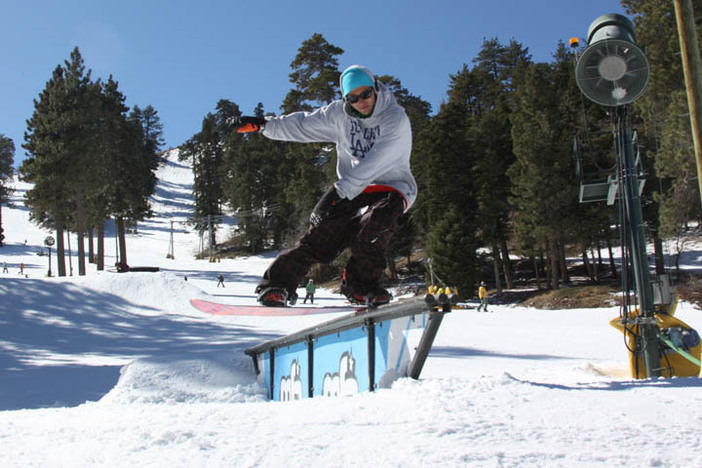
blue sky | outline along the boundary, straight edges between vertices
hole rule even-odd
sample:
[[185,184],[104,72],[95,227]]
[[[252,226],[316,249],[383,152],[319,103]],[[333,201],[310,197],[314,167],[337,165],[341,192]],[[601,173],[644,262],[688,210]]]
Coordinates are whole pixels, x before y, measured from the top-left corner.
[[320,32],[329,42],[345,51],[339,58],[340,69],[355,63],[366,65],[375,73],[395,75],[410,92],[431,103],[435,112],[446,95],[450,75],[472,61],[485,39],[496,37],[505,45],[512,37],[527,47],[535,61],[550,62],[559,40],[565,41],[577,35],[584,44],[590,22],[604,13],[625,13],[618,0],[493,0],[460,0],[352,2],[270,0],[263,2],[220,0],[121,0],[117,2],[68,0],[58,1],[41,0],[21,2],[8,0],[3,3],[0,33],[0,55],[3,65],[0,75],[0,132],[16,142],[15,166],[19,165],[26,152],[21,148],[27,120],[32,115],[34,102],[50,78],[53,70],[69,58],[71,50],[77,45],[94,79],[114,76],[130,107],[152,105],[159,113],[168,147],[178,146],[199,131],[203,117],[214,109],[218,99],[226,98],[238,104],[244,113],[250,113],[260,101],[267,111],[279,113],[279,106],[291,86],[289,81],[290,65],[303,41]]

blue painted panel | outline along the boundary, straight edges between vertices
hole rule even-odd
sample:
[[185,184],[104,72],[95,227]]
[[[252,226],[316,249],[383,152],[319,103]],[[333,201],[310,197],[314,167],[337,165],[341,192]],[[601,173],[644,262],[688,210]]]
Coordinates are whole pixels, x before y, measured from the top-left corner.
[[272,399],[275,401],[285,401],[298,400],[307,397],[308,391],[308,370],[307,343],[301,342],[292,345],[279,348],[275,350],[274,365],[274,387]]
[[268,394],[268,398],[270,401],[273,397],[270,393],[271,389],[270,384],[270,354],[267,350],[266,352],[262,353],[257,356],[259,372],[258,377],[259,382],[262,383]]
[[360,327],[319,337],[314,343],[314,374],[313,378],[314,390],[314,396],[323,395],[327,396],[350,395],[369,390],[368,363],[368,344],[367,331],[365,327]]

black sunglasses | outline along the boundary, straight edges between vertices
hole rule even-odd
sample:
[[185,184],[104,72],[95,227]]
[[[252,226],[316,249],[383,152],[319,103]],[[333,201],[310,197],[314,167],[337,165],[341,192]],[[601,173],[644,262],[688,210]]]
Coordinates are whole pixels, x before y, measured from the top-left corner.
[[373,94],[373,88],[370,88],[358,95],[354,95],[348,94],[346,97],[347,102],[351,103],[352,104],[358,102],[360,98],[361,99],[366,100],[370,98]]

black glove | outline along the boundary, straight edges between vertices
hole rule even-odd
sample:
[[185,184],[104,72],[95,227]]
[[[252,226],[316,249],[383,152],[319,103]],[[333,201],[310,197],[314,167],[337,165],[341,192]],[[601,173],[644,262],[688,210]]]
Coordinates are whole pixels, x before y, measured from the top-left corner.
[[240,133],[258,132],[258,131],[262,130],[267,121],[266,119],[261,117],[245,116],[240,116],[232,119],[231,122],[233,126],[237,128],[237,132]]
[[330,216],[332,211],[342,200],[337,193],[336,188],[332,185],[316,204],[310,216],[310,222],[313,227],[318,227],[323,220]]

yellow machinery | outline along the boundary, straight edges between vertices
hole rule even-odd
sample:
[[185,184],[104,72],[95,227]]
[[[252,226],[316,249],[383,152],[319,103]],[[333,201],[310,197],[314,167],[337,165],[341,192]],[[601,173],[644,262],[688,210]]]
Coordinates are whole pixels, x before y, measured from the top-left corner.
[[[658,344],[660,356],[660,377],[691,377],[700,375],[700,360],[702,345],[699,335],[695,330],[674,316],[678,298],[674,297],[672,302],[667,305],[656,305],[656,312],[654,316],[658,332]],[[625,321],[620,316],[609,322],[613,327],[624,333],[628,351],[631,374],[633,378],[643,379],[648,377],[644,363],[640,326],[639,309],[635,309]]]

